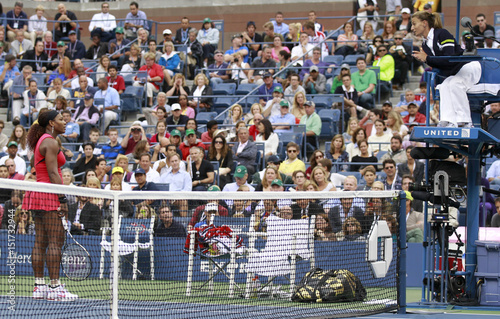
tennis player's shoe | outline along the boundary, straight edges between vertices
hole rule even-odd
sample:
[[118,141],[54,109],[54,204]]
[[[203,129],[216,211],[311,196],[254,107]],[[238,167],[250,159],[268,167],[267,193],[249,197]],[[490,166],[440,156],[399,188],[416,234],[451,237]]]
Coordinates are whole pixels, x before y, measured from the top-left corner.
[[64,285],[59,285],[58,287],[54,288],[48,288],[47,300],[52,301],[73,301],[77,299],[78,299],[78,295],[68,292]]
[[40,285],[36,286],[35,284],[33,292],[33,299],[46,299],[47,297],[48,291],[49,289],[47,285]]

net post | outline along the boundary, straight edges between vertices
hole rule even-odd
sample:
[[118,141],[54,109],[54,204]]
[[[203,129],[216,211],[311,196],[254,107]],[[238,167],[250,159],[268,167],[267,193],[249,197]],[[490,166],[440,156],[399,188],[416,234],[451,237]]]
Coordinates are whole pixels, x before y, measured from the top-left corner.
[[290,293],[293,294],[294,286],[296,278],[296,241],[297,237],[298,236],[294,235],[292,237],[292,242],[291,261],[291,265],[290,284]]
[[315,268],[315,257],[314,250],[315,252],[314,238],[314,234],[316,218],[316,215],[312,215],[310,218],[309,232],[309,236],[308,238],[310,250],[311,251],[313,252],[310,257],[310,268],[311,270]]
[[150,230],[150,237],[149,235],[150,241],[150,272],[151,280],[154,281],[155,279],[154,257],[154,239],[153,235],[154,231],[155,217],[153,214],[151,217],[149,232]]
[[231,247],[230,258],[229,271],[230,276],[229,293],[229,298],[233,298],[234,296],[235,277],[236,259],[236,249],[233,247],[236,247],[236,238],[237,236],[234,232],[231,239]]
[[186,289],[186,296],[191,296],[192,280],[193,271],[194,259],[195,236],[195,230],[190,230],[189,233],[190,240],[189,249],[188,269],[188,273]]
[[[104,277],[104,265],[105,251],[103,246],[101,244],[100,262],[100,268],[99,275],[99,279],[103,279]],[[101,239],[101,242],[104,242],[106,239],[106,228],[103,228]]]
[[133,275],[132,280],[134,280],[134,282],[137,278],[138,264],[138,256],[139,246],[138,248],[139,242],[139,230],[136,226],[135,233],[135,243],[133,259]]
[[399,263],[398,286],[398,314],[406,314],[406,272],[407,274],[406,265],[406,254],[407,250],[406,235],[406,194],[403,190],[400,193],[399,222],[399,250],[400,256]]
[[[247,258],[250,259],[250,258],[253,254],[255,250],[255,243],[256,237],[254,225],[255,225],[255,214],[252,214],[250,218],[249,235],[249,245],[248,249],[249,253]],[[245,299],[249,299],[250,297],[250,285],[253,275],[252,277],[253,274],[246,270],[247,274],[245,289]]]
[[111,279],[112,281],[112,304],[111,319],[118,319],[118,295],[119,265],[119,206],[119,202],[118,197],[119,193],[117,192],[113,199],[114,203],[113,208],[113,224],[111,229],[112,233],[112,252],[113,270],[112,268],[113,275]]

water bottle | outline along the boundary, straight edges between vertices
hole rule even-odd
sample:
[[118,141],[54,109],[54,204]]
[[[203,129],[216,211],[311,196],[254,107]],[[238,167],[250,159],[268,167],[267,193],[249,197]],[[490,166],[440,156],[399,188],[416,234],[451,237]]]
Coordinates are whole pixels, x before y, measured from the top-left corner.
[[260,289],[260,282],[257,274],[252,280],[252,298],[258,298],[258,294]]

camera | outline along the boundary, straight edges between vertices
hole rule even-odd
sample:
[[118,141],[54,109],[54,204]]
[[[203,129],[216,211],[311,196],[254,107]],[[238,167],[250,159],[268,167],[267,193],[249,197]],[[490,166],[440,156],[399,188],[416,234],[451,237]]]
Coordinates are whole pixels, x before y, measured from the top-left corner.
[[431,192],[433,191],[433,187],[432,185],[423,183],[419,184],[413,183],[409,183],[409,191],[411,192],[415,191],[426,192]]
[[238,58],[234,58],[233,63],[236,63],[240,60]]

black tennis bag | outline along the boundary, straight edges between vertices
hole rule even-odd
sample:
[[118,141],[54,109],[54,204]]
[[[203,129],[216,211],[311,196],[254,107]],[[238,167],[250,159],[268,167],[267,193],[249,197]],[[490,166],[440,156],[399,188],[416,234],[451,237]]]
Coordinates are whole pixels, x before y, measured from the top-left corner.
[[316,268],[306,274],[296,288],[290,300],[297,302],[326,302],[330,303],[337,302],[344,302],[363,301],[366,296],[366,291],[358,277],[348,270],[344,269],[334,270],[323,270],[320,268]]

